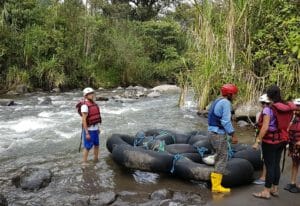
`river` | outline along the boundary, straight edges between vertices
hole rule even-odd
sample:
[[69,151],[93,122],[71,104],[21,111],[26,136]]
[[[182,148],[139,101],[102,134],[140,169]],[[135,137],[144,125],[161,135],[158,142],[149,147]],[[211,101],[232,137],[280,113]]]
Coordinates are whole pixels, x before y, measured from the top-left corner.
[[[219,204],[220,198],[215,199],[207,188],[207,183],[191,182],[161,174],[145,173],[138,171],[127,170],[115,164],[106,148],[106,140],[114,133],[120,133],[134,135],[139,131],[150,129],[170,129],[182,133],[197,130],[206,130],[207,124],[207,119],[200,117],[196,114],[196,108],[192,96],[188,97],[185,106],[181,109],[177,106],[179,94],[175,93],[164,94],[157,98],[144,98],[121,101],[112,100],[97,102],[101,108],[103,122],[101,126],[100,155],[100,161],[96,163],[90,162],[88,167],[81,167],[82,154],[78,152],[80,140],[81,126],[80,118],[75,109],[75,105],[81,98],[81,91],[68,92],[55,94],[35,93],[13,97],[17,106],[0,106],[0,191],[7,199],[10,205],[89,205],[91,201],[84,198],[101,193],[114,192],[117,199],[112,205],[143,205],[152,204],[148,197],[153,192],[160,189],[166,189],[181,196],[181,201],[174,200],[166,205],[199,205],[200,203],[181,204],[184,195],[191,197],[197,193],[201,199],[201,205]],[[51,183],[45,188],[35,191],[25,191],[12,185],[11,180],[22,169],[31,167],[49,169],[53,175]],[[253,142],[253,128],[248,128],[237,131],[241,142],[249,143]],[[112,97],[117,93],[113,90],[97,92],[97,95]],[[46,97],[50,97],[53,102],[49,105],[42,105],[38,104]],[[246,191],[248,187],[241,187],[242,191]]]

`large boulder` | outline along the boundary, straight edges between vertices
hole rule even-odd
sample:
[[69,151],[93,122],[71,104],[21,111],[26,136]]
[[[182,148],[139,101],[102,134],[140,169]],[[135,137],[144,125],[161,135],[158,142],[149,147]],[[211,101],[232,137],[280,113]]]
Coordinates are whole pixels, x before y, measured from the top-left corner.
[[54,88],[50,91],[56,93],[60,93],[61,91],[61,89],[57,87],[55,88]]
[[39,103],[39,105],[51,105],[52,103],[52,99],[49,97],[44,97]]
[[47,187],[51,181],[52,177],[52,175],[51,171],[47,169],[33,168],[23,168],[21,172],[12,179],[12,183],[17,187],[19,187],[23,189],[24,190],[39,190],[40,188]]
[[174,85],[159,85],[161,86],[157,86],[153,88],[152,87],[152,91],[165,92],[180,92],[180,88],[178,86]]
[[9,99],[0,99],[0,106],[11,106],[16,105],[13,100]]
[[251,120],[251,121],[255,122],[256,115],[261,109],[259,105],[254,105],[250,103],[246,103],[246,104],[239,106],[235,111],[235,116],[237,120],[242,120],[249,121],[249,117]]
[[154,91],[150,93],[146,96],[152,98],[156,98],[162,95],[161,94],[161,93],[157,91]]

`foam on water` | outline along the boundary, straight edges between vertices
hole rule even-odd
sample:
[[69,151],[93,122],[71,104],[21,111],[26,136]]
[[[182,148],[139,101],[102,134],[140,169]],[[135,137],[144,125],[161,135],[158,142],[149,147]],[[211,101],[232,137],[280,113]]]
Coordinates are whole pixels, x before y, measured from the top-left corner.
[[77,134],[79,134],[80,135],[78,131],[74,132],[64,132],[56,130],[54,132],[58,135],[60,135],[58,136],[65,139],[69,139],[73,137]]
[[18,133],[27,132],[32,130],[36,130],[40,129],[49,128],[53,123],[49,122],[51,121],[44,120],[40,118],[32,116],[27,116],[15,121],[1,122],[0,123],[0,128],[7,128],[11,130],[13,130]]
[[117,114],[117,115],[132,111],[134,112],[139,111],[142,109],[134,108],[127,108],[129,107],[118,109],[111,109],[104,107],[103,106],[102,113],[113,114]]
[[41,117],[48,118],[54,115],[53,114],[52,112],[46,112],[44,111],[40,113],[39,112],[38,117]]

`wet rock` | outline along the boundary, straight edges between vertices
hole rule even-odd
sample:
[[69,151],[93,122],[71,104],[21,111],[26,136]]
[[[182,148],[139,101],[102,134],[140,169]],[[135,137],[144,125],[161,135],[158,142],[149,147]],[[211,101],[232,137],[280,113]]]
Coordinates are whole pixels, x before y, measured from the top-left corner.
[[172,196],[171,191],[170,191],[166,189],[162,189],[160,190],[155,191],[151,194],[150,198],[153,200],[161,200],[168,199]]
[[250,125],[249,124],[249,123],[245,121],[241,120],[240,119],[237,123],[238,126],[242,128]]
[[121,199],[117,199],[114,203],[111,204],[111,206],[130,206],[135,205],[137,204],[133,204],[129,202],[125,201]]
[[0,206],[8,206],[8,203],[5,197],[1,194],[0,195]]
[[109,101],[109,98],[100,96],[98,96],[97,98],[96,96],[96,101]]
[[61,89],[59,88],[54,88],[53,87],[52,92],[59,93],[61,92]]
[[121,99],[123,98],[119,95],[116,95],[111,98],[115,100]]
[[17,86],[16,87],[15,91],[20,94],[23,94],[28,92],[28,87],[26,85],[22,84]]
[[154,98],[161,96],[161,93],[157,91],[154,91],[150,93],[147,95],[147,97]]
[[42,98],[44,99],[40,101],[39,104],[40,105],[51,105],[52,103],[52,99],[49,97],[44,97],[46,98]]
[[16,105],[14,101],[10,99],[0,99],[0,106],[12,106]]
[[113,191],[108,191],[110,192],[102,192],[96,195],[90,197],[90,205],[100,206],[104,205],[108,205],[112,203],[116,200],[117,196]]
[[31,168],[25,168],[20,174],[14,177],[13,176],[12,182],[16,187],[20,187],[24,190],[39,190],[40,188],[47,187],[51,181],[52,175],[51,171],[47,169]]
[[51,206],[56,206],[60,205],[69,206],[89,206],[90,204],[90,197],[88,196],[77,194],[63,193],[65,194],[50,196],[52,197],[45,200],[44,205]]
[[152,88],[152,91],[165,92],[180,92],[180,88],[178,86],[174,85],[162,85]]
[[123,191],[121,192],[119,192],[118,195],[119,196],[125,197],[130,196],[134,196],[139,194],[137,192]]
[[189,205],[192,204],[201,205],[205,203],[205,202],[200,195],[194,193],[186,192],[174,192],[174,194],[172,200],[177,202],[184,203],[189,203]]
[[177,202],[174,201],[170,199],[165,199],[167,200],[162,200],[159,204],[159,206],[183,206],[184,204]]
[[9,91],[5,94],[10,95],[18,95],[20,94],[15,91],[11,90],[12,91]]
[[202,116],[206,118],[208,117],[208,110],[199,110],[201,111],[197,111],[197,115]]
[[139,92],[141,91],[131,90],[126,90],[122,96],[125,98],[138,98],[142,96],[144,96],[144,94],[142,93]]
[[155,200],[150,200],[152,201],[148,201],[144,203],[136,204],[139,206],[152,206],[159,205],[159,201]]

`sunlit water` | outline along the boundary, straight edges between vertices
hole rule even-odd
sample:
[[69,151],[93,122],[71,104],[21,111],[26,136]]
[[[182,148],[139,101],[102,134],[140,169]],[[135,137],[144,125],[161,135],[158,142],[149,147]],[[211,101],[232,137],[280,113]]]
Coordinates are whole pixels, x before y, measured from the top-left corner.
[[[81,92],[72,92],[57,94],[30,94],[26,96],[14,98],[18,106],[6,107],[0,107],[0,189],[8,198],[10,202],[22,201],[27,200],[38,205],[50,195],[58,195],[62,191],[74,194],[95,194],[100,191],[131,191],[144,193],[151,192],[157,189],[166,188],[174,190],[195,191],[205,189],[205,185],[190,182],[161,174],[143,173],[139,171],[130,171],[120,167],[113,162],[105,146],[107,138],[114,133],[121,133],[135,135],[137,131],[156,128],[169,129],[184,133],[196,130],[205,130],[207,120],[196,115],[195,104],[192,97],[188,98],[185,107],[181,109],[177,107],[179,94],[165,94],[158,98],[144,98],[123,102],[112,100],[105,102],[98,102],[101,108],[103,123],[101,127],[100,160],[97,164],[92,163],[86,168],[81,168],[81,153],[78,152],[81,132],[81,120],[75,109],[75,105],[81,98]],[[9,180],[25,166],[51,169],[53,176],[52,181],[48,187],[33,193],[28,193],[14,187]],[[49,96],[52,100],[52,104],[46,106],[38,105],[43,98]],[[244,130],[240,139],[250,142],[252,133]],[[113,96],[114,92],[106,91],[104,95]]]

